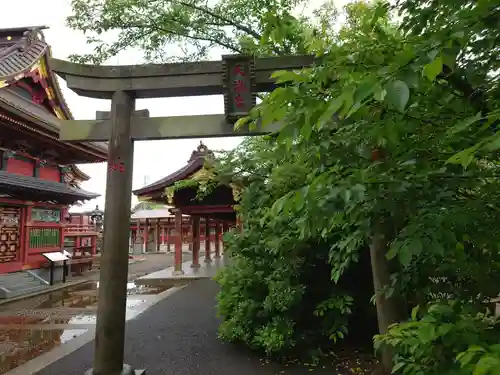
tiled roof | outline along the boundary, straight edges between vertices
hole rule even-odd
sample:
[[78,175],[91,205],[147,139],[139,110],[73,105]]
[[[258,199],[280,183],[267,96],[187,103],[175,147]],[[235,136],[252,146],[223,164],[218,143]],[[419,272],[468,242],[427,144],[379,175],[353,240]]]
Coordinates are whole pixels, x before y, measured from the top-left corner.
[[187,165],[163,178],[153,183],[139,189],[134,190],[132,194],[141,195],[145,194],[174,185],[177,182],[186,179],[199,170],[204,166],[206,158],[213,156],[213,152],[200,142],[200,144],[197,149],[193,151]]
[[43,180],[33,177],[25,176],[2,171],[0,171],[0,189],[1,189],[7,192],[17,192],[28,191],[33,194],[49,196],[47,195],[57,196],[57,195],[76,200],[93,199],[101,195],[83,190],[71,187],[63,183]]
[[[45,41],[42,31],[46,26],[37,26],[35,27],[27,27],[4,29],[0,29],[0,88],[3,83],[9,84],[23,76],[22,74],[28,72],[42,59],[47,59],[50,54],[50,47]],[[30,120],[37,119],[42,121],[48,124],[50,128],[56,128],[59,133],[59,124],[57,117],[45,110],[43,114],[33,106],[26,105],[27,101],[23,102],[8,100],[4,97],[0,99],[0,104],[7,104],[8,107],[18,109],[16,104],[20,103],[25,106],[23,111],[25,115],[31,116]],[[59,101],[59,105],[68,118],[72,119],[72,116],[68,108],[60,91],[56,77],[49,69],[49,80],[55,95]],[[82,142],[81,144],[92,149],[102,155],[107,153],[107,143],[99,142]],[[3,96],[11,94],[8,93]]]
[[[40,32],[35,29],[27,29],[23,31],[22,29],[16,29],[12,30],[0,30],[0,36],[4,36],[0,40],[0,80],[9,81],[13,79],[19,74],[28,70],[46,53],[49,47],[45,42]],[[11,35],[3,35],[5,34],[13,34]]]
[[50,130],[58,134],[59,132],[59,120],[56,116],[49,112],[44,108],[21,96],[7,88],[0,89],[0,102],[6,104],[11,108],[20,112],[21,112],[21,116],[27,119],[32,119],[34,118],[40,120],[42,127],[48,130]]

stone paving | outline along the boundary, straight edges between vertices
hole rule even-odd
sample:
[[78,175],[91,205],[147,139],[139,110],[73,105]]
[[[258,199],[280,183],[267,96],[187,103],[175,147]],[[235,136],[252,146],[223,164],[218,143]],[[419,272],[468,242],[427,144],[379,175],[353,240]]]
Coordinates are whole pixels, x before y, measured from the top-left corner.
[[[35,358],[41,359],[47,353],[74,341],[79,337],[86,335],[92,339],[95,329],[99,282],[97,272],[86,275],[83,283],[47,293],[6,303],[0,304],[0,375],[12,370],[16,373],[26,375],[34,372],[30,370],[24,370],[24,365]],[[132,319],[160,300],[162,296],[169,288],[161,287],[138,286],[129,281],[126,316],[127,320]],[[173,256],[169,254],[153,254],[145,256],[143,261],[129,265],[129,278],[134,279],[138,276],[170,266],[173,262]]]
[[[167,298],[160,301],[135,319],[127,322],[125,349],[125,361],[136,368],[145,368],[148,375],[301,375],[310,374],[312,369],[306,366],[292,365],[281,365],[269,361],[240,347],[220,341],[217,336],[219,321],[216,316],[215,304],[218,285],[212,280],[204,279],[195,281]],[[92,366],[94,343],[90,342],[36,373],[36,375],[81,375]],[[314,369],[313,375],[346,375],[348,372],[340,371],[331,365]]]

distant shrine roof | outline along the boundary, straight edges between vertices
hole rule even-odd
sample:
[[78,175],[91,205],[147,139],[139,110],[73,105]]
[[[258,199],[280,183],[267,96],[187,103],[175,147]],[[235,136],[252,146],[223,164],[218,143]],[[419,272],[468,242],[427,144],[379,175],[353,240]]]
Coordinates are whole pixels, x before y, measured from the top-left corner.
[[[17,115],[35,123],[43,128],[58,134],[60,120],[74,119],[63,97],[56,78],[47,62],[50,55],[50,46],[46,43],[42,30],[48,28],[43,26],[36,27],[29,27],[5,29],[0,29],[0,106]],[[53,113],[38,104],[23,97],[10,88],[22,79],[30,76],[33,82],[40,84],[44,89]],[[79,147],[84,147],[96,155],[96,161],[104,161],[107,157],[107,144],[102,143],[82,142]]]
[[187,165],[163,178],[144,187],[133,191],[133,194],[141,196],[173,185],[177,182],[187,179],[203,167],[207,158],[214,158],[214,153],[210,150],[200,141],[200,145],[192,153]]

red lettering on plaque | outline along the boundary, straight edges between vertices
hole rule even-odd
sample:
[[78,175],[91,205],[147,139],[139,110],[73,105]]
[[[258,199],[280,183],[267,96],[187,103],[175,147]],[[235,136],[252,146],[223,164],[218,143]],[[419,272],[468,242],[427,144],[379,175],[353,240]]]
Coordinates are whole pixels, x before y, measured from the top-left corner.
[[239,108],[243,107],[244,105],[244,100],[241,94],[237,93],[234,98],[236,106]]
[[245,73],[241,65],[242,64],[237,64],[233,70],[233,73],[236,75],[245,76]]

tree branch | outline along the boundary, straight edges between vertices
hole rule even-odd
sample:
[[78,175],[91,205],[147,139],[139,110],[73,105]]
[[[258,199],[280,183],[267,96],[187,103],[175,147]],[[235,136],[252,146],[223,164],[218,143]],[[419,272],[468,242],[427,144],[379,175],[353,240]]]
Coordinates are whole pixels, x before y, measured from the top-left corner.
[[201,7],[179,0],[173,0],[173,2],[176,2],[182,5],[199,11],[207,14],[215,18],[223,21],[239,30],[244,32],[252,36],[259,41],[261,39],[261,35],[249,27],[239,24],[225,17],[220,14],[217,14],[207,8]]

